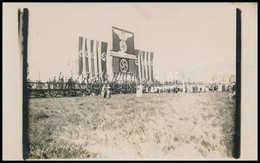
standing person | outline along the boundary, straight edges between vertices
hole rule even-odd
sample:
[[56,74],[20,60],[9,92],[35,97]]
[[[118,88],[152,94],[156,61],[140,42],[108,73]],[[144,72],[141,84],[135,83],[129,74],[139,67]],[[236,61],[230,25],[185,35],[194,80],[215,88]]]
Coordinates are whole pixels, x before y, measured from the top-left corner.
[[142,97],[143,89],[142,83],[138,82],[137,81],[137,86],[136,89],[137,87],[136,93],[137,98],[138,97]]
[[56,89],[56,77],[55,75],[52,83],[53,83],[53,89]]
[[52,88],[50,87],[51,83],[51,79],[49,78],[47,82],[48,88],[48,89]]
[[107,95],[106,96],[107,98],[111,98],[111,88],[109,83],[107,81],[106,84],[107,82],[106,86],[107,84],[106,89]]
[[64,87],[64,76],[62,76],[61,79],[61,89],[65,88]]
[[106,83],[104,83],[101,90],[101,96],[104,98],[106,98],[107,94],[106,87]]
[[67,75],[64,81],[64,87],[66,90],[68,86],[68,82]]

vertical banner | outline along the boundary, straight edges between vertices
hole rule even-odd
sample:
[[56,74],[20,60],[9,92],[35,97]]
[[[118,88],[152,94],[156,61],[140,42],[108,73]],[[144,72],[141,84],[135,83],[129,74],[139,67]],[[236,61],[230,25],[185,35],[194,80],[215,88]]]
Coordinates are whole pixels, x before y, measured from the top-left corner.
[[141,60],[141,52],[139,49],[138,54],[138,69],[139,77],[139,81],[142,81],[142,68],[141,63],[142,65]]
[[99,61],[100,57],[99,56],[99,51],[100,53],[99,49],[100,43],[99,41],[96,41],[95,55],[96,57],[95,56],[96,67],[95,65],[96,70],[96,74],[99,75],[100,78],[100,72],[99,69],[100,71],[99,66],[100,66]]
[[137,59],[135,61],[135,73],[134,74],[136,78],[139,78],[139,57],[138,53],[139,55],[139,51],[137,48],[135,51],[135,55]]
[[79,75],[81,75],[83,70],[83,50],[82,52],[83,44],[83,37],[79,37],[79,42],[78,57],[78,71]]
[[98,62],[99,70],[99,74],[102,75],[102,62],[101,51],[101,47],[102,41],[99,42],[98,51]]
[[142,80],[145,80],[145,72],[144,59],[144,53],[145,55],[144,51],[141,51],[141,60],[142,74]]
[[[89,62],[88,59],[89,61],[89,56],[88,52],[89,54],[88,49],[87,43],[88,39],[86,37],[85,40],[85,56],[84,54],[85,58],[85,68],[86,72],[89,72]],[[80,74],[79,73],[79,75],[80,75]]]
[[107,71],[107,64],[106,66],[107,60],[107,51],[108,43],[106,42],[101,42],[101,65],[102,73],[106,73]]
[[147,78],[147,69],[146,62],[147,64],[146,59],[146,53],[147,52],[143,51],[143,62],[144,76],[144,80],[148,79]]
[[98,74],[97,65],[97,49],[96,51],[97,46],[97,42],[95,40],[94,43],[94,68],[95,76],[99,75]]
[[91,77],[94,77],[95,75],[95,71],[94,56],[94,40],[90,40],[90,47],[91,61],[91,75],[92,73]]
[[155,80],[154,79],[153,72],[153,62],[154,52],[151,52],[150,55],[150,67],[151,77],[151,81]]
[[146,64],[147,76],[147,80],[150,80],[150,76],[149,67],[149,52],[146,52]]

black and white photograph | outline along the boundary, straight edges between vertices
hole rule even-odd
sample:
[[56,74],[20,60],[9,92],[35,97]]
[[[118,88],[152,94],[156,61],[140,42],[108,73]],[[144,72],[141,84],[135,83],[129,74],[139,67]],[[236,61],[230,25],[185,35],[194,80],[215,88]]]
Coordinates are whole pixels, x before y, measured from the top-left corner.
[[[17,89],[21,92],[15,95],[5,84],[5,97],[9,97],[12,106],[18,100],[20,116],[16,116],[6,111],[8,106],[4,104],[5,116],[13,118],[5,118],[4,131],[9,134],[15,132],[9,127],[15,120],[19,121],[21,135],[16,140],[20,141],[18,149],[21,153],[18,158],[28,160],[61,160],[65,159],[86,160],[220,160],[257,159],[256,103],[257,41],[257,3],[92,3],[5,3],[3,10],[4,17],[8,15],[10,19],[4,18],[3,22],[15,22],[4,26],[4,45],[11,49],[3,55],[16,57],[17,61],[12,62],[11,58],[5,60],[4,67],[18,69],[19,75],[12,81],[17,84],[10,87]],[[11,146],[16,134],[5,136],[4,147]],[[11,34],[15,36],[15,51],[9,39]],[[10,73],[4,73],[12,77],[13,72],[9,69]]]

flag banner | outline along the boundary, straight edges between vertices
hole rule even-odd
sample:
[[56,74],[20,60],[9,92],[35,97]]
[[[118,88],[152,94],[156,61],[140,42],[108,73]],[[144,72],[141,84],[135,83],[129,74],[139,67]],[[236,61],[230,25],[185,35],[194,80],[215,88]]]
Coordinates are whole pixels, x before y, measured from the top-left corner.
[[146,66],[147,74],[147,78],[145,79],[149,80],[150,78],[149,65],[149,52],[146,52]]
[[134,55],[134,33],[121,29],[114,27],[112,27],[112,31],[113,45],[112,43],[113,47],[112,50],[116,52],[120,52]]
[[90,47],[91,61],[91,70],[92,76],[90,77],[94,77],[95,75],[95,71],[94,56],[94,40],[90,40]]
[[101,68],[102,66],[101,70],[102,68],[102,73],[106,73],[107,71],[107,64],[106,66],[107,62],[107,51],[108,43],[106,42],[101,42]]
[[142,71],[142,67],[141,64],[142,66],[141,56],[141,52],[139,49],[138,56],[138,70],[139,76],[139,80],[142,81],[142,75],[143,75]]
[[[101,51],[101,47],[102,41],[99,41],[98,52],[98,64],[99,70],[99,74],[102,75],[102,62]],[[101,77],[101,76],[100,75],[100,77]]]
[[129,59],[129,72],[133,74],[135,73],[135,60],[133,59]]
[[100,42],[98,41],[96,41],[96,54],[95,52],[96,56],[96,71],[97,75],[102,75],[100,73],[101,69],[99,72],[99,67],[100,69],[99,65],[100,67],[99,61],[100,57],[99,56],[100,52],[99,54],[100,51],[99,50]]
[[96,51],[97,47],[97,43],[98,42],[94,41],[94,69],[95,75],[97,78],[98,75],[98,73],[97,66],[98,68],[97,63],[97,49]]
[[135,73],[134,73],[137,78],[139,78],[139,55],[138,57],[139,53],[139,50],[137,49],[135,49],[135,54],[137,59],[135,61]]
[[144,66],[143,57],[143,51],[140,51],[140,63],[141,75],[141,79],[143,82],[144,78],[144,68],[143,64]]
[[153,81],[154,78],[153,73],[153,62],[154,52],[151,52],[150,54],[150,58],[151,72],[151,80]]
[[146,54],[145,51],[142,51],[142,62],[143,76],[143,80],[146,80],[146,74],[147,76],[146,67],[146,57],[145,59]]
[[87,43],[88,39],[86,37],[85,40],[85,56],[84,54],[85,58],[85,68],[86,72],[89,72],[89,56],[88,52],[89,54]]
[[79,42],[78,57],[78,71],[79,75],[81,75],[83,70],[83,48],[82,50],[83,46],[83,37],[79,37]]

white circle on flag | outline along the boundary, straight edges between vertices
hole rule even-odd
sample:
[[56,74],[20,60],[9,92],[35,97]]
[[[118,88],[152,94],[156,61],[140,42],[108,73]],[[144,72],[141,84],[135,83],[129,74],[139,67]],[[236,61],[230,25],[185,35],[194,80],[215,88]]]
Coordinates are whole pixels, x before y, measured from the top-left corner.
[[120,62],[120,70],[123,72],[127,72],[128,68],[128,62],[124,59],[123,58]]

